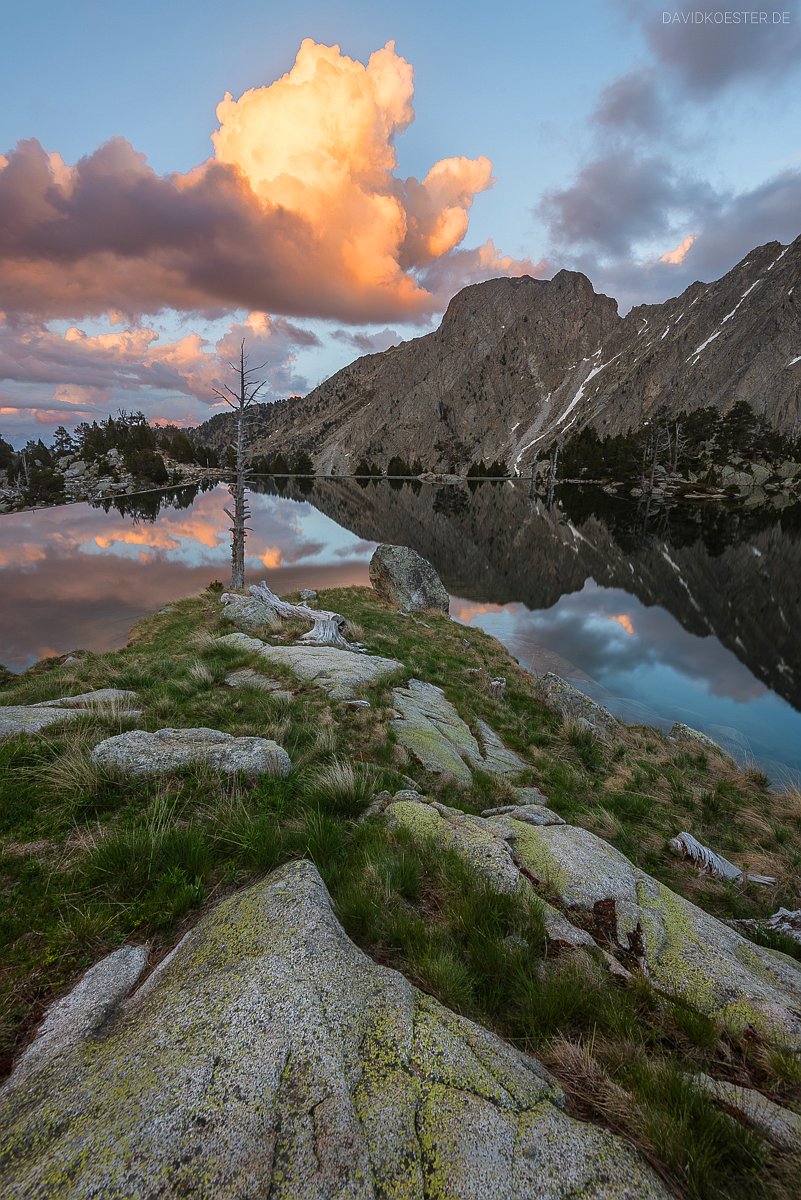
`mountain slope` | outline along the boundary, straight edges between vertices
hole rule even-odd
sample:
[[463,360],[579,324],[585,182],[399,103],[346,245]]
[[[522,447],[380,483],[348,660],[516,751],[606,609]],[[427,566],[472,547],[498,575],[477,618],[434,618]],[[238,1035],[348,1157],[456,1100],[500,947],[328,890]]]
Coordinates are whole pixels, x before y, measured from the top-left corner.
[[[550,282],[528,277],[497,279],[465,288],[453,298],[438,330],[381,353],[358,359],[305,396],[254,412],[251,439],[256,454],[311,452],[319,473],[347,474],[362,458],[385,466],[393,454],[436,470],[464,470],[472,461],[501,459],[521,470],[558,436],[592,422],[601,433],[616,433],[640,426],[660,405],[676,412],[711,404],[724,411],[743,399],[780,431],[797,433],[801,412],[801,236],[787,248],[774,242],[755,250],[723,278],[711,284],[693,283],[681,296],[657,305],[640,306],[621,319],[614,300],[596,293],[583,274],[561,270]],[[231,436],[225,433],[228,417],[221,416],[196,431],[197,440],[213,445]]]

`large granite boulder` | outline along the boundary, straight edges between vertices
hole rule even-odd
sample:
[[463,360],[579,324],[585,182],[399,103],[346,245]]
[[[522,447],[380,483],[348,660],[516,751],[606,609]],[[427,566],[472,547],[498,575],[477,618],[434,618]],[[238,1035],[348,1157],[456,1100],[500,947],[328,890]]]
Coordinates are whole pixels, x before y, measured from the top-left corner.
[[431,563],[409,547],[386,544],[380,544],[372,556],[369,566],[370,581],[375,591],[394,607],[406,612],[434,609],[449,612],[449,596]]
[[85,1197],[269,1197],[273,1200],[368,1200],[446,1196],[466,1200],[585,1197],[593,1200],[667,1200],[668,1190],[636,1153],[618,1137],[565,1115],[563,1092],[540,1064],[417,990],[399,974],[373,962],[349,940],[335,918],[324,885],[312,864],[296,861],[222,903],[196,926],[126,1002],[116,990],[110,1007],[98,994],[98,1021],[84,1026],[81,1037],[54,1044],[9,1080],[0,1098],[0,1165],[5,1195],[57,1200]]
[[393,689],[393,701],[397,715],[391,722],[397,741],[414,755],[424,768],[438,774],[449,774],[466,787],[472,782],[472,769],[479,769],[490,773],[511,776],[519,775],[528,766],[516,753],[504,746],[497,734],[483,721],[477,722],[481,745],[441,689],[429,683],[412,678],[407,687]]
[[379,656],[360,654],[330,646],[304,645],[271,645],[242,633],[221,636],[220,642],[246,652],[257,654],[270,663],[287,667],[300,679],[321,688],[334,699],[343,700],[354,698],[360,687],[402,669],[403,663]]
[[139,730],[123,733],[100,742],[91,752],[91,759],[99,765],[111,767],[126,775],[139,776],[167,773],[194,763],[203,763],[228,774],[240,772],[250,776],[263,774],[284,777],[291,771],[291,761],[285,750],[274,741],[258,737],[236,737],[217,730],[201,727],[181,729],[164,728],[153,733]]

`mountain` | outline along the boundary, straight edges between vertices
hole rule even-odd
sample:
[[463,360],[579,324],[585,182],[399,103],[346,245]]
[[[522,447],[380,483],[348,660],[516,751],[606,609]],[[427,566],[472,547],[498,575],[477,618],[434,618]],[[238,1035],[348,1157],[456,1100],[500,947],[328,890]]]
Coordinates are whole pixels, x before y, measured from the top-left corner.
[[580,591],[590,578],[602,587],[632,592],[643,605],[665,607],[687,631],[701,638],[715,636],[757,679],[801,710],[801,647],[796,633],[801,623],[801,507],[734,509],[713,505],[642,525],[632,505],[597,492],[588,497],[583,489],[563,489],[560,502],[550,511],[521,484],[483,484],[474,488],[366,485],[344,480],[316,480],[302,491],[290,484],[287,494],[308,502],[362,539],[410,545],[432,563],[451,594],[481,604],[522,603],[532,610],[549,610],[563,595]]
[[[452,299],[438,330],[389,350],[357,359],[306,396],[259,407],[252,417],[251,446],[260,456],[309,450],[319,473],[347,474],[363,459],[385,467],[392,456],[436,470],[463,470],[475,461],[500,459],[519,469],[538,457],[555,437],[592,423],[602,435],[637,429],[661,406],[673,413],[710,405],[724,411],[745,400],[777,430],[796,435],[801,425],[801,236],[787,248],[774,241],[757,249],[714,284],[693,283],[682,295],[661,304],[638,306],[621,319],[614,299],[596,293],[584,274],[562,270],[549,281],[527,277],[495,279],[465,288]],[[194,432],[198,442],[218,447],[230,441],[229,416],[221,415]]]

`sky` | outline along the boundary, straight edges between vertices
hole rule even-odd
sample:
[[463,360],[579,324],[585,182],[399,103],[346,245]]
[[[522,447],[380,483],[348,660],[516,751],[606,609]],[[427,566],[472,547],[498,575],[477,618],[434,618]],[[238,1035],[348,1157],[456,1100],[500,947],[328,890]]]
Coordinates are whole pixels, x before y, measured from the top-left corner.
[[652,0],[576,0],[569,5],[531,1],[487,7],[468,0],[419,3],[232,0],[223,8],[206,0],[75,0],[4,7],[0,117],[0,434],[15,444],[122,409],[142,409],[151,420],[192,425],[214,414],[230,361],[244,337],[252,365],[264,365],[265,399],[305,392],[355,357],[429,331],[459,288],[499,274],[550,277],[561,268],[581,270],[622,309],[677,294],[695,280],[719,278],[756,245],[801,234],[801,0],[747,13],[700,1],[685,9],[666,9]]

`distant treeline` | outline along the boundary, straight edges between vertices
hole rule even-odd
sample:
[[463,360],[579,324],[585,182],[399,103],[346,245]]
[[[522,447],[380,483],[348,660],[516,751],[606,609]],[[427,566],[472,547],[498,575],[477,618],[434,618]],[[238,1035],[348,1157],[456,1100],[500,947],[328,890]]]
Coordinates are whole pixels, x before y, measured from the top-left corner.
[[739,458],[752,462],[759,461],[772,465],[787,461],[801,461],[801,439],[786,436],[773,429],[764,417],[757,415],[747,402],[737,402],[725,415],[710,406],[673,415],[661,408],[640,430],[601,438],[593,427],[587,427],[567,441],[559,453],[558,472],[560,478],[578,478],[624,480],[637,478],[654,459],[668,472],[681,476],[694,475],[701,481],[709,474],[711,483],[715,468]]
[[[168,462],[191,466],[233,468],[234,452],[230,447],[221,454],[207,446],[195,443],[185,430],[172,425],[151,426],[142,412],[129,413],[122,411],[101,421],[81,422],[71,434],[63,426],[56,429],[48,446],[42,439],[31,440],[19,451],[0,435],[0,485],[13,489],[22,503],[59,503],[65,500],[65,472],[73,462],[81,461],[94,470],[92,477],[104,476],[116,482],[125,477],[140,483],[158,486],[178,481],[179,472],[169,470]],[[312,458],[304,450],[288,459],[282,454],[253,457],[248,470],[255,475],[288,474],[314,475]]]

